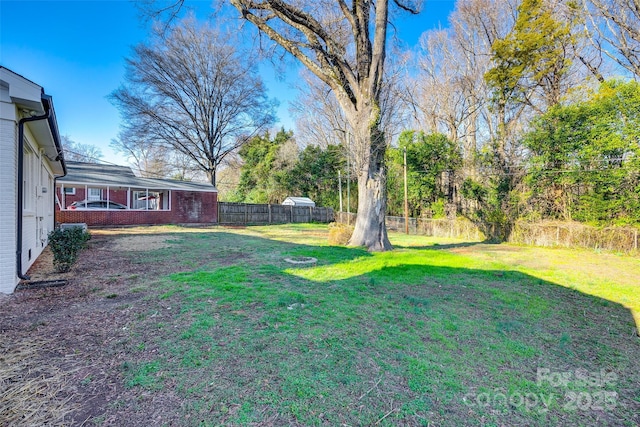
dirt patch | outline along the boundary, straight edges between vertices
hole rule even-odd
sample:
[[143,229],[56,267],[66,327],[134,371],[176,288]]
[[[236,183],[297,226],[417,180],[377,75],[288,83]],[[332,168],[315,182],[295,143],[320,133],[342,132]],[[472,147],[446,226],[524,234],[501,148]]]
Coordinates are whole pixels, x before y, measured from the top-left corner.
[[[132,236],[130,230],[123,229],[118,232],[111,230],[92,231],[92,237],[87,246],[80,254],[77,264],[67,273],[55,273],[53,266],[53,257],[48,247],[28,271],[31,281],[67,280],[67,286],[47,288],[27,287],[10,295],[0,294],[0,308],[2,315],[0,326],[0,394],[2,398],[0,409],[0,419],[12,425],[122,425],[120,421],[104,419],[104,415],[109,407],[124,401],[136,401],[136,396],[123,386],[122,366],[132,353],[129,324],[139,315],[155,308],[156,300],[146,299],[145,286],[154,283],[154,278],[171,272],[178,268],[174,262],[158,263],[149,268],[148,263],[138,261],[137,251],[157,249],[169,246],[167,235],[139,234]],[[147,420],[143,422],[127,425],[149,425]],[[137,284],[146,285],[136,289]]]
[[145,251],[161,249],[170,247],[172,245],[166,241],[168,237],[161,235],[137,235],[135,236],[128,236],[117,239],[113,244],[113,250],[118,251]]

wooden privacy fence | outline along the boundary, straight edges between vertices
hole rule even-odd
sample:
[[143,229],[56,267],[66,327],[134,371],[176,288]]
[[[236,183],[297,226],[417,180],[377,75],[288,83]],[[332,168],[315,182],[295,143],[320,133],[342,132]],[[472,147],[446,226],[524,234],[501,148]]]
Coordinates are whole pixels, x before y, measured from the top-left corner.
[[[640,248],[640,229],[633,227],[616,227],[598,228],[574,222],[547,222],[529,223],[518,220],[511,229],[507,239],[510,243],[549,247],[577,247],[593,249],[600,249],[625,252],[638,252]],[[486,237],[475,224],[465,219],[423,219],[409,218],[409,233],[437,237],[446,237],[473,240],[482,240]],[[386,225],[389,230],[401,232],[405,231],[405,217],[396,217],[386,216]],[[339,212],[336,215],[336,221],[347,224],[354,224],[356,215]],[[489,224],[490,227],[500,227],[496,224]]]
[[334,221],[334,216],[333,209],[324,207],[287,206],[283,205],[238,203],[218,202],[218,222],[221,224],[266,224],[289,223],[304,223],[317,222],[326,223]]

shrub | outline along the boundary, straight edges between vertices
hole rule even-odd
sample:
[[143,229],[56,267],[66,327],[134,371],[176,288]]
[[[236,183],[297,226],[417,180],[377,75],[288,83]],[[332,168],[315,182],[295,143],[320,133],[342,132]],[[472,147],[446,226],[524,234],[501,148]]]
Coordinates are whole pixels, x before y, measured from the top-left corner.
[[48,238],[50,247],[54,257],[53,261],[54,267],[57,272],[67,272],[76,261],[80,250],[85,247],[86,243],[90,238],[90,234],[80,227],[73,227],[65,229],[58,228],[48,234]]
[[442,199],[438,199],[438,200],[432,203],[431,203],[430,207],[432,212],[432,217],[435,218],[446,218],[446,204],[444,200]]
[[346,245],[348,242],[353,232],[354,227],[346,224],[333,222],[329,224],[329,236],[328,240],[330,245]]

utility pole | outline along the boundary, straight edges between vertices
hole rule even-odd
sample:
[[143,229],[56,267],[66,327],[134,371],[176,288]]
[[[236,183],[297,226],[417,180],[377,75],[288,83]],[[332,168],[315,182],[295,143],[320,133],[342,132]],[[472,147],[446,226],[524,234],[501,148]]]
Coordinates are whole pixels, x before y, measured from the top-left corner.
[[342,212],[343,210],[342,190],[341,183],[341,171],[339,170],[338,169],[339,188],[339,212]]
[[347,131],[346,135],[347,139],[347,213],[350,214],[350,135]]
[[404,150],[403,163],[404,185],[404,202],[405,224],[405,230],[406,234],[409,234],[409,225],[408,202],[408,197],[407,174],[407,151],[405,146]]

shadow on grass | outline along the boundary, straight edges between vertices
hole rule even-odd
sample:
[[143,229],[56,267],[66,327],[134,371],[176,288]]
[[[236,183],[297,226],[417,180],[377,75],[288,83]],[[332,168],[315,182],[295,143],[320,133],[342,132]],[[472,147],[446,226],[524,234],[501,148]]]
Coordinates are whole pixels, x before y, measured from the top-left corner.
[[[632,336],[633,322],[629,309],[516,271],[491,270],[491,266],[431,247],[372,254],[360,249],[294,244],[228,232],[183,235],[180,245],[165,254],[201,260],[196,267],[179,271],[166,277],[158,301],[175,307],[168,319],[146,318],[133,327],[156,352],[139,352],[124,374],[130,387],[147,388],[146,393],[180,395],[183,405],[172,409],[189,425],[345,425],[488,425],[633,425],[639,422],[640,343]],[[283,260],[287,256],[311,256],[318,259],[317,265],[294,269]],[[136,417],[127,406],[121,416]]]

